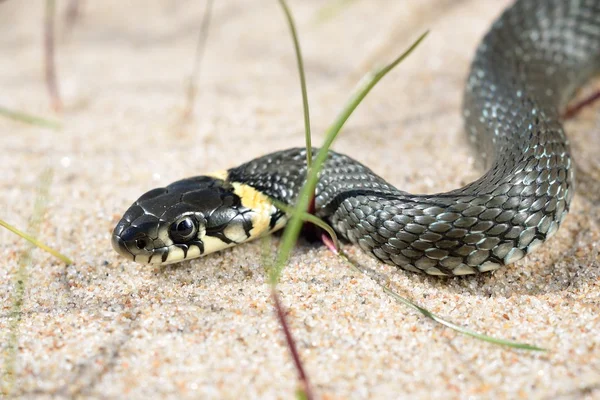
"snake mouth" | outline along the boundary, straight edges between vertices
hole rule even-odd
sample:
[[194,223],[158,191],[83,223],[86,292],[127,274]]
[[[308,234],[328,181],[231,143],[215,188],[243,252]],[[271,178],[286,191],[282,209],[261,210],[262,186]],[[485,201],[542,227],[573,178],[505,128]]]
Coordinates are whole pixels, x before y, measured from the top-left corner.
[[169,254],[169,246],[163,246],[155,248],[149,251],[142,249],[135,253],[129,248],[127,242],[118,235],[113,235],[111,241],[113,249],[122,256],[136,262],[150,264],[161,264],[165,262]]
[[[140,263],[154,265],[165,265],[183,261],[189,258],[195,258],[202,254],[199,246],[195,245],[188,246],[179,244],[163,245],[158,246],[151,249],[131,249],[130,246],[120,235],[114,234],[111,240],[112,246],[117,253],[133,261]],[[158,241],[162,244],[161,240],[157,238],[154,242]]]

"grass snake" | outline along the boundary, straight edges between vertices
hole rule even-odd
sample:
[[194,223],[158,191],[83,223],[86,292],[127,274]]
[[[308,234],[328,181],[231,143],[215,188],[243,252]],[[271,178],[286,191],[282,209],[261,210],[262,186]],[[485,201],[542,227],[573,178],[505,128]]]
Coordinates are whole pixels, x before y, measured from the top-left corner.
[[[378,259],[406,270],[434,275],[464,275],[493,270],[516,261],[535,249],[556,232],[568,211],[574,192],[574,170],[567,139],[560,121],[560,114],[574,90],[600,70],[600,0],[518,0],[497,19],[478,47],[466,84],[463,109],[466,130],[486,171],[482,177],[463,187],[446,193],[415,195],[397,189],[363,165],[347,156],[331,151],[320,175],[315,195],[315,214],[327,220],[341,236]],[[287,216],[271,203],[271,198],[293,205],[306,176],[306,148],[295,148],[269,154],[229,170],[182,180],[145,193],[126,212],[113,231],[112,244],[118,253],[135,261],[156,264],[172,263],[196,257],[258,237],[284,227]]]

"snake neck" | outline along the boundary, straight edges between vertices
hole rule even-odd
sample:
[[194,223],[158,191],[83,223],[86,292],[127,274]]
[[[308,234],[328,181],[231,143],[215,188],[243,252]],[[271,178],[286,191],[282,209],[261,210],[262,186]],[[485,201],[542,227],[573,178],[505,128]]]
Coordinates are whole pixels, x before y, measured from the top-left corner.
[[[315,193],[315,214],[324,218],[332,215],[335,210],[346,198],[362,194],[373,194],[383,197],[390,196],[394,197],[405,193],[398,190],[361,163],[345,155],[330,150],[328,156],[319,175]],[[293,205],[305,181],[307,171],[306,156],[306,148],[293,148],[266,155],[227,171],[229,180],[233,182],[239,182],[253,187],[268,196],[283,202],[289,205]],[[317,153],[319,148],[312,148],[313,158]]]

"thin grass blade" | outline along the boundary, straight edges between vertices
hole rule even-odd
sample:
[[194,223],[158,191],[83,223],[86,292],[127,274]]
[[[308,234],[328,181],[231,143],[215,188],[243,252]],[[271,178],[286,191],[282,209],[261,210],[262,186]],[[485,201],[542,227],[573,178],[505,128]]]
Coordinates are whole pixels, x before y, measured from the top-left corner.
[[[330,237],[332,241],[333,246],[337,249],[339,249],[339,241],[336,233],[332,227],[320,218],[314,215],[307,212],[301,212],[301,218],[303,222],[307,222],[312,224],[320,228],[326,232]],[[275,199],[271,199],[271,200],[275,206],[289,215],[295,212],[294,208],[282,202]]]
[[[303,109],[305,132],[305,138],[306,148],[308,149],[312,148],[311,130],[310,119],[309,105],[306,85],[305,72],[301,50],[294,20],[285,0],[278,0],[286,16],[287,21],[293,41],[295,50],[299,74],[303,105]],[[307,165],[309,169],[312,164],[312,152],[308,151],[307,154]]]
[[19,230],[15,227],[0,219],[0,226],[2,226],[26,240],[35,246],[49,253],[69,265],[73,263],[71,259],[57,251],[44,244],[30,235],[24,232]]
[[[18,347],[19,329],[22,316],[21,312],[25,296],[27,277],[28,279],[27,269],[31,263],[33,246],[29,246],[24,249],[19,258],[18,267],[12,279],[14,283],[14,288],[11,294],[12,305],[11,308],[11,318],[9,324],[8,338],[3,350],[4,356],[4,364],[0,371],[0,395],[11,396],[16,385],[16,366],[19,348]],[[38,192],[35,202],[33,212],[29,220],[29,230],[34,232],[39,230],[39,227],[43,219],[48,198],[49,189],[52,177],[52,170],[46,170],[39,179]]]
[[340,13],[343,9],[356,1],[357,0],[332,0],[323,6],[318,12],[315,18],[315,23],[322,23],[327,21],[333,18]]
[[41,117],[18,111],[13,110],[0,106],[0,115],[4,116],[8,118],[16,121],[38,126],[55,130],[61,129],[61,124],[58,122],[45,119]]
[[44,19],[44,52],[45,74],[46,83],[53,109],[59,112],[62,108],[62,101],[59,91],[55,60],[55,36],[54,27],[56,3],[55,0],[46,0],[45,14]]
[[327,152],[343,126],[352,113],[371,90],[382,78],[403,60],[419,45],[429,32],[425,32],[403,53],[387,66],[367,75],[360,83],[352,96],[327,132],[325,140],[321,148],[314,159],[312,168],[310,168],[306,181],[298,197],[294,210],[284,232],[278,255],[277,260],[270,276],[271,283],[277,282],[282,268],[286,264],[292,249],[295,244],[301,228],[302,220],[300,212],[306,212],[315,189],[319,172],[323,165],[327,157]]
[[[369,277],[377,284],[381,287],[383,291],[397,301],[417,311],[426,317],[455,331],[465,335],[469,336],[494,344],[519,349],[534,351],[539,351],[543,352],[547,351],[546,349],[533,345],[497,338],[476,332],[469,329],[446,320],[396,293],[387,286],[382,284],[373,278]],[[351,261],[344,252],[340,250],[338,254],[352,269],[368,276],[365,272]]]
[[200,74],[200,70],[204,56],[207,41],[209,32],[210,24],[212,18],[213,0],[207,0],[203,17],[201,23],[197,40],[193,66],[187,82],[186,99],[186,105],[183,114],[183,119],[188,119],[191,115],[195,103],[197,92],[197,81]]

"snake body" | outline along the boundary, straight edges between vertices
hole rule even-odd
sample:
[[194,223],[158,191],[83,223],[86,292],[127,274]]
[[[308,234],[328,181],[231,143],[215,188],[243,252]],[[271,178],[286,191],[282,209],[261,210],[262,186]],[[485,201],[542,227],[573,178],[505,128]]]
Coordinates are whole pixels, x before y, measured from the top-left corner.
[[[574,172],[567,139],[560,121],[560,112],[576,88],[600,70],[600,0],[518,0],[497,19],[479,46],[467,81],[464,99],[464,117],[466,130],[487,172],[479,179],[457,190],[433,195],[414,195],[397,189],[363,165],[347,156],[331,151],[320,175],[315,195],[315,213],[329,222],[338,234],[380,260],[407,270],[435,275],[464,275],[493,270],[522,258],[555,233],[567,213],[574,191]],[[114,230],[113,247],[121,254],[140,262],[159,263],[175,262],[195,257],[254,238],[283,227],[286,215],[271,203],[271,197],[291,205],[295,202],[306,175],[306,149],[296,148],[269,154],[227,171],[183,180],[146,193],[131,206]]]

